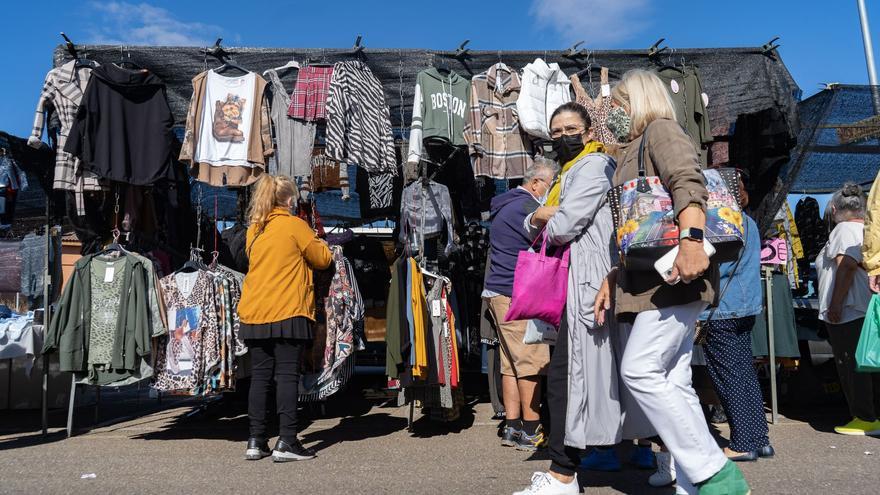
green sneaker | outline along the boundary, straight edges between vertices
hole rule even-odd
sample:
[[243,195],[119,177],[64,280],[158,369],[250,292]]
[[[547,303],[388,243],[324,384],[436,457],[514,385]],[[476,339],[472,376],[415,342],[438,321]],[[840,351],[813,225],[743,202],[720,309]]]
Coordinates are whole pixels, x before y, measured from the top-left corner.
[[858,418],[855,418],[845,425],[836,427],[834,429],[836,433],[844,435],[861,436],[873,436],[880,435],[880,420],[870,422],[862,420]]
[[717,473],[706,481],[700,484],[698,491],[699,495],[749,495],[751,491],[749,486],[743,475],[737,466],[732,462],[728,460],[722,469]]

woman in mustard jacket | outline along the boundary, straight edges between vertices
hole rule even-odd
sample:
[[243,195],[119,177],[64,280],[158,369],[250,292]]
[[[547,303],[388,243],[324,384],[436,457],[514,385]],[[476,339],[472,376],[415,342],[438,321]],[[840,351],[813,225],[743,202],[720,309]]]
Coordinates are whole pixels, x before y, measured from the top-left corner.
[[[315,305],[312,269],[327,269],[332,261],[330,250],[305,221],[293,215],[290,211],[298,197],[295,185],[288,177],[265,174],[259,179],[249,209],[249,226],[246,238],[246,250],[249,260],[249,270],[244,280],[238,311],[241,323],[240,335],[248,346],[251,356],[251,384],[248,409],[250,433],[246,454],[247,460],[258,460],[271,455],[275,463],[309,459],[316,455],[297,440],[296,417],[300,370],[300,357],[305,346],[312,341]],[[276,404],[280,434],[274,449],[270,452],[266,432],[267,414],[266,405],[273,376],[276,383]]]

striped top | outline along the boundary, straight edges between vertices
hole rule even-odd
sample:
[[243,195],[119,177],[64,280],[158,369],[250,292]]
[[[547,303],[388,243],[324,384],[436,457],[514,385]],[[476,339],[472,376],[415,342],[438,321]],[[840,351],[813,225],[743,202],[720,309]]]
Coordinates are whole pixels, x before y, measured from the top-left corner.
[[360,61],[344,61],[335,64],[326,105],[327,117],[326,155],[336,161],[356,164],[369,172],[378,172],[397,173],[397,163],[390,119],[390,112],[385,99],[382,85],[366,64]]
[[88,66],[77,66],[74,59],[47,73],[36,108],[32,131],[27,144],[36,147],[40,146],[47,113],[54,111],[62,127],[58,131],[53,188],[57,190],[77,191],[77,208],[82,214],[82,192],[103,190],[98,178],[94,173],[82,169],[79,159],[64,151],[68,135],[73,124],[85,90],[91,77],[92,68]]

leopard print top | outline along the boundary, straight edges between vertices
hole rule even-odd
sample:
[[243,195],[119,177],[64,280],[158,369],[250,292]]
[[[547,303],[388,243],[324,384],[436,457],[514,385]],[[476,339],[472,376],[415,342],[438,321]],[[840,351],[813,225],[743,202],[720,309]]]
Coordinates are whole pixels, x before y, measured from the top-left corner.
[[125,276],[126,259],[122,258],[111,260],[96,258],[90,263],[91,309],[91,319],[89,332],[89,341],[88,364],[102,366],[109,366],[112,361],[118,323],[120,301],[124,292],[123,288]]
[[[611,109],[611,97],[607,96],[599,95],[594,99],[587,93],[577,75],[573,75],[569,77],[576,96],[575,102],[587,109],[591,119],[594,132],[595,138],[603,143],[608,149],[615,148],[619,145],[617,140],[606,125],[607,119]],[[601,78],[601,84],[604,85],[608,84],[608,76],[607,69],[603,68]]]
[[[203,271],[198,271],[190,284],[186,283],[194,276],[187,274],[172,274],[161,279],[160,283],[164,294],[169,330],[168,335],[161,338],[158,347],[154,382],[153,387],[160,391],[169,391],[183,392],[195,395],[205,392],[205,384],[213,368],[217,367],[221,358],[221,339],[215,297],[215,289],[211,275]],[[191,285],[192,289],[187,294],[185,285]]]

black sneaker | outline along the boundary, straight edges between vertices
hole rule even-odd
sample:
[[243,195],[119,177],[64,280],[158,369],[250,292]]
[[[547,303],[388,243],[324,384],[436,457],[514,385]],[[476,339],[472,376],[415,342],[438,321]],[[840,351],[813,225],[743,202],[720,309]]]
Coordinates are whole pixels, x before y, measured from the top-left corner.
[[271,455],[267,440],[260,439],[252,437],[248,441],[245,459],[248,460],[259,460]]
[[312,459],[317,456],[314,451],[303,446],[298,439],[288,442],[279,439],[271,455],[274,462],[286,462]]
[[528,435],[525,431],[521,431],[518,439],[516,445],[517,450],[526,451],[535,451],[540,448],[545,447],[548,441],[543,432],[543,428],[540,424],[533,435]]
[[521,435],[521,431],[509,426],[505,426],[502,431],[501,445],[507,447],[512,447],[516,446]]

